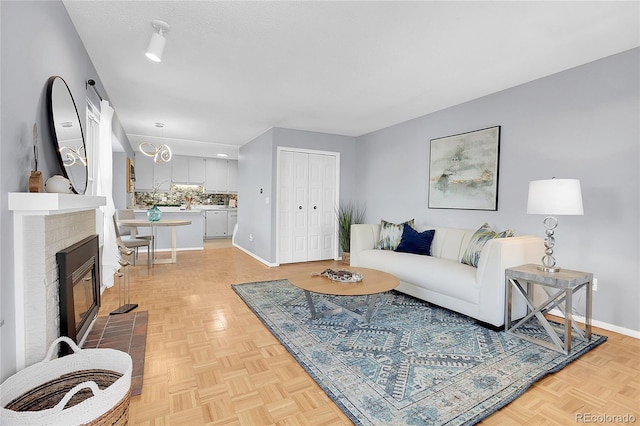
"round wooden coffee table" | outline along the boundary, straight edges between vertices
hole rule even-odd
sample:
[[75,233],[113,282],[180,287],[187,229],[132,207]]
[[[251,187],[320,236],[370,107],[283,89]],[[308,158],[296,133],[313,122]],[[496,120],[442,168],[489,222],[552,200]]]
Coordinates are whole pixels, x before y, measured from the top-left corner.
[[[344,269],[361,273],[364,277],[360,282],[352,283],[343,283],[334,281],[324,276],[312,275],[312,272],[319,273],[324,271],[315,269],[288,277],[289,282],[300,289],[304,290],[306,299],[310,309],[312,319],[320,318],[343,312],[361,321],[369,322],[379,294],[395,288],[399,283],[399,279],[391,274],[370,268],[352,267]],[[344,306],[326,300],[321,301],[333,309],[317,313],[311,293],[341,296],[366,296],[365,300],[359,303]],[[364,316],[353,311],[354,309],[366,305],[367,306]]]

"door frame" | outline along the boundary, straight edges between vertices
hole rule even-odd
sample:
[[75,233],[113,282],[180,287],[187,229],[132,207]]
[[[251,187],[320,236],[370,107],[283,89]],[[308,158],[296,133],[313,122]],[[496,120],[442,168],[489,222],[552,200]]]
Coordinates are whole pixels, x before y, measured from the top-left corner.
[[[340,198],[340,152],[316,150],[281,146],[276,146],[276,183],[275,192],[276,198],[275,225],[276,265],[280,265],[280,190],[280,153],[284,151],[309,154],[326,155],[335,157],[336,162],[335,173],[336,173],[335,180],[336,184],[334,206],[338,206]],[[334,250],[333,257],[334,261],[339,259],[338,240],[338,227],[337,220],[334,221],[333,244]]]

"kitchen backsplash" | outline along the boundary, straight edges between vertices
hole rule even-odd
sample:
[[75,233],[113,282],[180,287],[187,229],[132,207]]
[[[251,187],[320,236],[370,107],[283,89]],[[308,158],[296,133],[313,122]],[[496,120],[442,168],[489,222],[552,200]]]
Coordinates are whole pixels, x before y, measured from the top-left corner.
[[192,204],[197,205],[228,205],[230,200],[237,200],[237,194],[217,194],[205,193],[203,186],[187,185],[176,185],[172,184],[169,192],[135,192],[134,197],[135,205],[139,206],[164,205],[173,205],[177,206],[185,204],[185,197],[192,197]]

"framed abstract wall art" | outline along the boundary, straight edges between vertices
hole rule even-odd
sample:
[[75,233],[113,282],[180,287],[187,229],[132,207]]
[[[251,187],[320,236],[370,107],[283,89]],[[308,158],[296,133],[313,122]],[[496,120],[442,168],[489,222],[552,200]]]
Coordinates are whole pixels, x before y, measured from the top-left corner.
[[430,140],[430,156],[428,208],[483,210],[497,210],[498,196],[498,178],[500,134],[500,126]]
[[131,193],[135,191],[135,173],[134,162],[131,158],[127,158],[126,163],[126,192]]

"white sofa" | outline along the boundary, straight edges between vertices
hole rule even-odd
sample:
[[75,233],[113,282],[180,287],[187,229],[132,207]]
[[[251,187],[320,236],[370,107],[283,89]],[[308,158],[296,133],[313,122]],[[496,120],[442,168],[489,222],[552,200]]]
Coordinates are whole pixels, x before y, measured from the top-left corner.
[[[420,232],[429,229],[436,229],[429,256],[377,249],[380,233],[380,224],[352,224],[351,235],[350,265],[354,267],[365,267],[384,271],[399,277],[400,283],[396,290],[474,318],[482,322],[498,327],[504,326],[505,296],[505,268],[530,263],[538,263],[544,254],[543,239],[533,236],[521,236],[493,239],[488,241],[482,250],[477,268],[460,262],[475,231],[470,229],[415,227]],[[513,309],[513,319],[525,316],[526,306],[523,300],[515,299]]]

